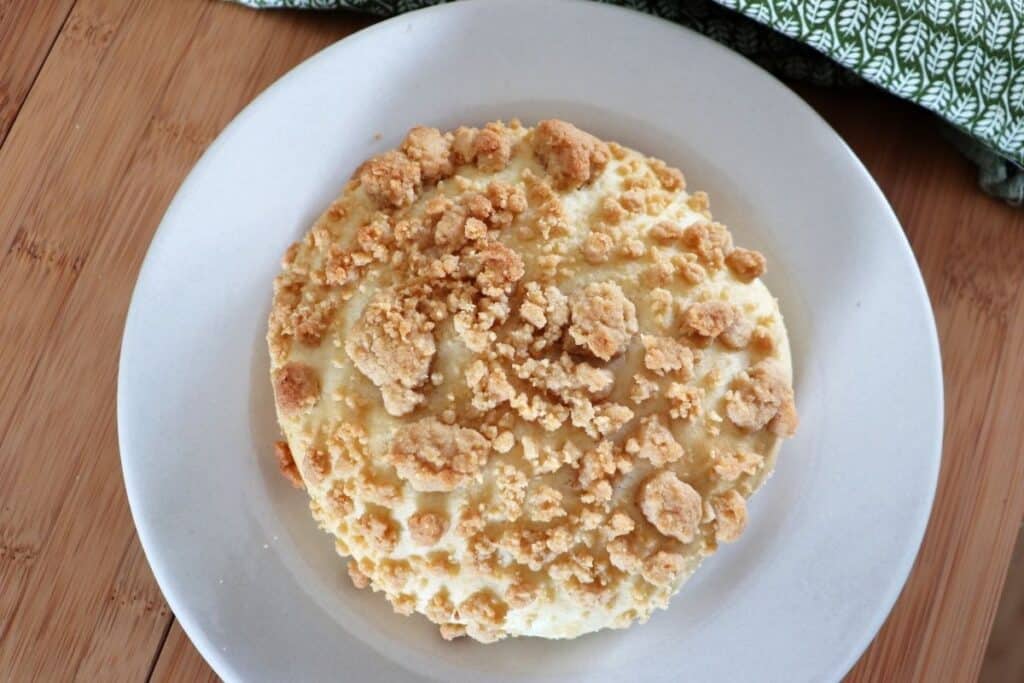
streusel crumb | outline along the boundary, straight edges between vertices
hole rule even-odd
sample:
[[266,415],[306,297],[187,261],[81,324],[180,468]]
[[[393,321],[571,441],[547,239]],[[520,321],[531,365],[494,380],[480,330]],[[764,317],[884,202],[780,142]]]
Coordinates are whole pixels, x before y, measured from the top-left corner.
[[313,406],[318,401],[320,390],[320,383],[315,369],[302,363],[293,362],[285,365],[277,370],[274,375],[274,386],[277,403],[281,411],[287,414],[294,413]]
[[304,484],[295,463],[289,446],[286,441],[277,441],[274,447],[275,455],[278,465],[279,471],[295,488],[304,489]]
[[650,479],[643,485],[640,495],[640,505],[645,517],[662,534],[675,538],[681,542],[688,543],[694,539],[702,515],[700,494],[690,485],[682,481],[672,472],[665,470]]
[[610,154],[607,145],[593,136],[580,130],[571,124],[556,120],[547,120],[540,123],[536,130],[536,154],[554,179],[556,185],[561,189],[575,189],[591,181],[595,175],[601,172],[609,160]]
[[766,258],[759,252],[736,247],[726,258],[726,263],[733,272],[743,281],[748,282],[763,275],[766,270]]
[[424,418],[399,429],[394,436],[387,456],[399,475],[418,491],[451,491],[474,475],[486,461],[490,445],[486,438],[474,429],[445,424],[434,418]]
[[599,359],[607,361],[624,350],[638,329],[635,304],[627,299],[619,285],[613,282],[592,283],[572,294],[569,301],[572,322],[569,333],[573,341]]
[[411,204],[417,196],[422,182],[421,166],[400,152],[392,151],[368,161],[358,174],[360,183],[366,193],[378,206],[398,208]]

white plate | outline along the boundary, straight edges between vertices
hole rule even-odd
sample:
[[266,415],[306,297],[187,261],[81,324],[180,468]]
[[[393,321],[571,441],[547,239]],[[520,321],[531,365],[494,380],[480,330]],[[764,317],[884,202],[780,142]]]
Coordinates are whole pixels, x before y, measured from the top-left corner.
[[[347,38],[299,66],[253,102],[217,139],[184,183],[162,222],[139,277],[126,325],[119,376],[118,417],[124,476],[139,535],[160,586],[185,630],[216,671],[228,680],[633,680],[738,680],[819,681],[841,678],[863,650],[888,613],[912,565],[929,513],[940,462],[942,387],[935,326],[919,272],[895,217],[870,176],[834,132],[799,99],[756,67],[708,39],[643,14],[595,4],[501,1],[452,4],[398,17]],[[308,228],[361,160],[396,144],[418,122],[443,127],[517,116],[528,122],[557,116],[680,166],[692,187],[709,191],[715,215],[731,227],[738,242],[769,255],[768,283],[780,300],[793,342],[801,430],[783,449],[776,475],[754,500],[745,538],[711,558],[666,610],[642,626],[560,642],[520,639],[485,646],[470,642],[444,643],[425,619],[396,617],[381,596],[352,589],[329,536],[314,527],[305,498],[278,476],[271,450],[276,432],[263,338],[273,278],[285,247]]]

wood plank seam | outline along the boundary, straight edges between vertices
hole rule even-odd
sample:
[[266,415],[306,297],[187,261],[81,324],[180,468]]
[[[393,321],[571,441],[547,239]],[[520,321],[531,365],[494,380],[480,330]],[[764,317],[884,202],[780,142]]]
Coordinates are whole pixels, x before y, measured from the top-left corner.
[[[20,100],[16,105],[8,126],[4,128],[0,120],[0,146],[1,148],[17,122],[25,102],[32,91],[39,76],[54,46],[64,30],[78,0],[73,0],[68,7],[59,27],[46,47],[46,55],[40,60],[28,86]],[[0,105],[6,96],[3,92],[0,92]]]
[[155,671],[167,642],[168,637],[177,618],[172,613],[157,647],[152,657],[145,679],[146,683],[149,683],[152,679]]

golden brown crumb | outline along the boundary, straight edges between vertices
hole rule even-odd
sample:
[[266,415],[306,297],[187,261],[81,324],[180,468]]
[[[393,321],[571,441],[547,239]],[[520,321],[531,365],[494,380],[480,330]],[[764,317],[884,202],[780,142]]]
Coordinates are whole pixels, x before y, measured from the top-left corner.
[[477,167],[486,172],[498,172],[505,168],[510,158],[511,152],[511,144],[509,139],[503,134],[500,125],[490,123],[478,133],[473,143],[473,149]]
[[466,635],[466,625],[455,623],[448,623],[446,624],[441,624],[439,628],[442,638],[447,641],[450,641]]
[[483,590],[475,593],[466,598],[458,607],[458,611],[461,617],[472,621],[479,625],[492,626],[500,626],[504,621],[508,606],[489,591]]
[[683,173],[679,169],[666,165],[663,161],[656,159],[650,159],[650,165],[664,189],[670,191],[678,191],[685,190],[686,184]]
[[296,488],[304,488],[304,484],[299,473],[291,452],[289,445],[286,441],[276,441],[274,447],[275,455],[280,473]]
[[575,189],[588,183],[602,171],[610,158],[610,153],[607,145],[593,136],[580,130],[571,124],[558,120],[546,120],[539,123],[535,132],[535,153],[560,189]]
[[713,468],[718,477],[726,481],[734,481],[744,474],[751,475],[756,471],[763,461],[763,457],[753,452],[742,450],[717,454]]
[[307,478],[317,484],[321,482],[330,474],[332,466],[329,454],[325,450],[317,448],[310,448],[307,452],[304,462],[304,470]]
[[345,342],[345,350],[358,369],[380,389],[386,410],[393,415],[400,416],[412,411],[424,398],[414,390],[428,379],[430,363],[436,350],[432,329],[433,325],[427,317],[416,309],[414,300],[403,301],[385,291],[374,298],[366,308]]
[[769,423],[768,427],[771,432],[779,436],[786,438],[792,437],[795,433],[799,423],[799,420],[794,400],[791,396],[787,396],[782,402],[776,415]]
[[741,373],[734,379],[731,390],[726,395],[726,414],[732,422],[742,429],[749,431],[756,431],[765,427],[780,411],[783,404],[787,402],[787,411],[791,411],[791,415],[787,415],[780,427],[784,432],[786,426],[791,423],[795,426],[796,415],[795,408],[792,404],[792,390],[777,363],[771,360],[766,360],[758,363],[747,371]]
[[606,361],[624,351],[633,335],[638,331],[635,305],[627,299],[619,285],[611,281],[599,283],[592,283],[572,294],[569,300],[572,324],[569,328],[569,333],[575,343],[599,358]]
[[742,248],[734,248],[725,259],[726,263],[733,272],[741,281],[749,282],[763,275],[766,269],[766,258],[759,252]]
[[393,507],[399,503],[401,495],[401,488],[392,483],[384,481],[380,481],[368,476],[362,483],[361,495],[369,502],[378,505],[389,507]]
[[416,491],[451,491],[474,475],[487,459],[489,444],[486,438],[474,429],[445,424],[431,416],[398,428],[393,438],[387,456],[398,472]]
[[747,513],[746,502],[743,496],[735,490],[729,490],[723,494],[712,498],[711,503],[715,516],[716,540],[720,542],[732,542],[738,539],[745,528],[747,520]]
[[286,414],[296,413],[315,405],[319,399],[320,389],[320,383],[316,371],[311,367],[302,363],[290,362],[278,369],[274,375],[274,387],[277,404],[281,411]]
[[478,133],[478,129],[466,127],[459,127],[453,132],[452,153],[452,159],[453,163],[458,165],[471,163],[475,160],[474,142]]
[[660,386],[657,382],[643,375],[637,374],[634,379],[634,383],[630,391],[629,397],[632,402],[639,405],[657,394]]
[[658,375],[663,376],[667,373],[681,371],[682,379],[689,379],[693,374],[693,353],[691,349],[667,337],[651,335],[641,335],[641,340],[645,349],[644,366]]
[[652,226],[649,233],[652,238],[662,243],[670,243],[680,239],[683,233],[683,228],[677,223],[670,221],[660,221]]
[[500,242],[495,241],[482,243],[477,250],[466,255],[467,272],[475,274],[476,282],[483,294],[490,297],[501,297],[507,295],[514,284],[523,277],[525,270],[521,256]]
[[354,523],[354,528],[363,535],[364,540],[371,549],[381,553],[391,553],[397,544],[398,532],[393,522],[385,514],[366,512]]
[[397,595],[393,596],[386,593],[386,598],[391,602],[393,609],[398,615],[409,616],[415,612],[416,600],[414,596],[407,594]]
[[364,573],[360,569],[355,560],[349,560],[347,564],[348,573],[355,588],[360,589],[366,588],[370,583],[370,578]]
[[346,517],[352,513],[354,509],[354,504],[352,498],[345,493],[341,482],[336,481],[326,493],[327,508],[338,518]]
[[360,183],[369,197],[380,206],[397,208],[409,205],[415,200],[421,186],[422,181],[420,165],[398,151],[391,151],[374,158],[364,164],[358,174]]
[[408,158],[419,163],[423,182],[432,183],[452,175],[453,169],[450,158],[451,148],[451,136],[443,135],[438,129],[418,126],[411,129],[403,143],[401,148]]
[[717,270],[723,266],[726,253],[732,249],[731,237],[725,227],[719,224],[709,223],[696,223],[688,226],[683,230],[682,240],[683,244],[694,253],[705,267]]
[[509,607],[513,609],[520,609],[526,607],[534,602],[537,598],[539,594],[539,587],[523,581],[519,581],[510,585],[505,594],[505,600]]
[[728,348],[737,350],[745,348],[749,344],[754,328],[754,323],[746,318],[738,316],[732,324],[728,327],[719,335],[718,340]]
[[762,325],[756,326],[751,334],[750,343],[752,347],[764,353],[769,353],[773,351],[775,347],[775,341],[770,329]]
[[683,256],[675,258],[676,271],[677,275],[684,281],[691,285],[695,285],[699,284],[706,278],[707,274],[704,268],[694,261]]
[[616,568],[628,574],[639,574],[642,570],[642,559],[635,551],[630,536],[622,536],[613,539],[607,544],[606,548],[610,564]]
[[441,515],[429,512],[417,512],[410,516],[407,522],[408,529],[414,542],[422,546],[432,546],[438,542],[446,530],[447,522]]
[[596,265],[606,262],[610,257],[612,246],[612,239],[607,235],[602,233],[590,232],[581,244],[581,250],[587,262]]
[[454,618],[455,607],[450,598],[446,589],[442,589],[431,597],[424,610],[424,614],[432,621],[436,623],[443,624],[449,622]]
[[412,569],[408,561],[404,560],[383,560],[377,566],[377,571],[376,580],[384,589],[390,593],[398,593],[404,589],[412,574]]
[[496,508],[504,519],[515,522],[521,515],[529,480],[525,473],[511,465],[506,464],[499,466],[495,482],[495,487],[497,498]]
[[675,419],[685,420],[702,414],[701,394],[700,389],[676,382],[672,382],[664,395],[670,400],[670,416]]
[[508,381],[507,376],[503,369],[496,365],[490,365],[481,360],[476,360],[465,370],[465,381],[471,392],[473,407],[480,411],[490,410],[503,403],[510,401],[515,395],[515,389]]
[[506,431],[497,436],[492,443],[492,446],[495,451],[502,454],[507,453],[514,447],[515,443],[514,435],[510,432]]
[[635,436],[627,442],[626,449],[630,453],[648,460],[657,468],[681,459],[685,453],[683,448],[657,416],[652,415],[642,419]]
[[608,523],[607,530],[609,537],[614,538],[630,533],[635,528],[635,524],[631,517],[624,513],[620,512],[616,512],[610,518]]
[[542,483],[530,497],[529,502],[529,516],[533,521],[548,522],[567,514],[561,505],[562,495],[558,490]]
[[703,337],[712,338],[717,337],[734,323],[739,316],[735,308],[730,304],[718,301],[692,304],[683,314],[683,323],[687,329]]
[[489,199],[485,195],[474,192],[465,196],[462,201],[463,205],[470,216],[481,221],[486,221],[490,218],[494,211],[494,207]]
[[473,241],[477,241],[483,239],[487,233],[487,225],[482,221],[476,218],[471,217],[466,220],[464,227],[464,233],[466,238]]
[[710,206],[708,194],[702,191],[698,191],[693,193],[687,201],[687,206],[692,210],[701,213],[706,213]]
[[661,533],[685,543],[693,541],[702,516],[702,503],[700,495],[693,487],[679,479],[674,472],[665,470],[658,473],[649,479],[641,489],[639,502],[645,518]]
[[638,190],[630,190],[619,195],[619,202],[627,211],[634,212],[638,212],[644,209],[644,194]]
[[671,586],[676,580],[684,567],[684,559],[680,554],[660,551],[644,561],[641,573],[645,580],[657,586]]
[[611,225],[616,225],[627,217],[627,213],[620,203],[610,197],[606,197],[601,201],[600,208],[600,216],[602,220]]

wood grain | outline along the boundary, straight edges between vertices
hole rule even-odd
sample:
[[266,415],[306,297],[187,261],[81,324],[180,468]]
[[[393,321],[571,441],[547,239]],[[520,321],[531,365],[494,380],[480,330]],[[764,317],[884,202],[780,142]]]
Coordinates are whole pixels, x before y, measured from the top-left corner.
[[1009,577],[999,604],[994,626],[979,680],[983,683],[1001,683],[1024,680],[1024,648],[1021,648],[1021,637],[1024,632],[1024,528],[1019,535],[1009,570]]
[[[0,499],[5,501],[0,529],[0,680],[58,680],[74,674],[131,680],[148,673],[171,617],[141,556],[123,494],[117,450],[114,405],[119,340],[134,278],[156,223],[181,180],[212,137],[251,98],[294,64],[360,24],[349,17],[314,24],[291,13],[271,24],[243,8],[200,2],[79,0],[67,23],[88,28],[60,36],[22,113],[46,119],[48,124],[17,129],[0,151],[0,185],[13,190],[0,209],[0,238],[8,245],[0,262],[0,286],[9,300],[25,302],[4,314],[0,361],[15,371],[5,374],[0,413]],[[224,31],[205,21],[211,11],[220,12],[240,42],[261,47],[250,52],[223,50]],[[50,80],[66,84],[69,72],[88,81],[84,87],[45,89]],[[65,115],[46,116],[55,94]],[[53,154],[30,154],[30,149],[53,149]],[[133,642],[131,652],[114,646]]]
[[45,0],[38,2],[25,2],[21,0],[0,0],[0,146],[4,140],[35,80],[74,3],[74,0]]
[[[207,144],[256,93],[305,57],[368,22],[354,15],[253,12],[233,5],[192,0],[55,0],[37,5],[0,0],[0,246],[0,431],[0,680],[213,680],[213,676],[168,611],[137,543],[120,480],[114,412],[118,347],[130,293],[145,249],[171,196]],[[1024,374],[1024,215],[977,192],[970,167],[941,138],[928,114],[873,91],[799,90],[848,141],[885,191],[907,231],[932,298],[942,343],[947,412],[944,462],[935,510],[912,577],[878,637],[852,672],[849,680],[972,680],[977,677],[1018,527],[1024,514],[1024,424],[1018,399]]]

